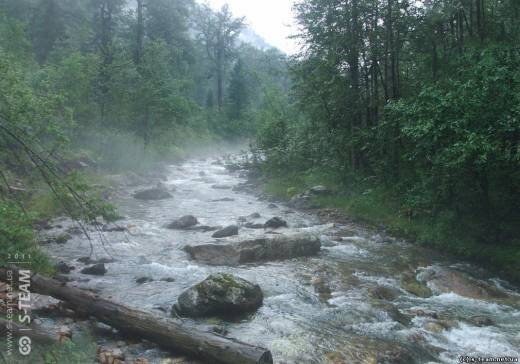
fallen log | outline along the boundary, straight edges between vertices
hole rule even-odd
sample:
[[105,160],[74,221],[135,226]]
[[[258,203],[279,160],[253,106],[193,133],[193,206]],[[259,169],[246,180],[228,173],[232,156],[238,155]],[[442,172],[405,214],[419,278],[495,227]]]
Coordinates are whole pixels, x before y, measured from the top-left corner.
[[34,325],[30,326],[24,326],[17,323],[0,318],[0,336],[5,337],[9,330],[15,337],[25,336],[29,337],[36,342],[47,345],[50,345],[58,343],[59,335],[54,335]]
[[[125,334],[145,339],[155,343],[166,349],[177,351],[205,360],[210,363],[237,364],[272,364],[273,360],[269,350],[212,333],[197,330],[172,319],[158,316],[131,308],[109,301],[89,292],[69,286],[58,281],[35,274],[31,276],[30,288],[32,292],[50,296],[63,301],[75,310],[96,318],[102,322],[116,328]],[[0,281],[6,281],[8,270],[12,271],[16,282],[18,274],[17,268],[0,268]]]

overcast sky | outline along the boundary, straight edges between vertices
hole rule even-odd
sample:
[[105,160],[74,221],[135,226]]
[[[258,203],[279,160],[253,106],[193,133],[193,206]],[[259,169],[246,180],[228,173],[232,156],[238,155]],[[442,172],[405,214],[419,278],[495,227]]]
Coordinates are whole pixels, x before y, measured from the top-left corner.
[[290,35],[294,35],[295,31],[294,21],[292,9],[293,0],[206,0],[213,8],[218,9],[227,3],[235,16],[245,16],[248,24],[252,29],[270,44],[289,54],[294,53],[297,49],[297,45],[296,41],[286,38]]

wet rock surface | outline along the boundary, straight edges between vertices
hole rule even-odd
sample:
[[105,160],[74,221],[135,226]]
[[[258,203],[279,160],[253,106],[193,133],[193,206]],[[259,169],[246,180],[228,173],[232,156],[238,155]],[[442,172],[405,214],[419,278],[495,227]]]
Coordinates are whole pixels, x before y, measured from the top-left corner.
[[319,237],[309,234],[295,234],[291,235],[279,235],[259,237],[255,239],[225,243],[212,243],[196,245],[188,245],[183,249],[195,260],[212,265],[224,265],[233,266],[246,263],[288,259],[297,257],[310,256],[317,254],[320,250],[321,244]]

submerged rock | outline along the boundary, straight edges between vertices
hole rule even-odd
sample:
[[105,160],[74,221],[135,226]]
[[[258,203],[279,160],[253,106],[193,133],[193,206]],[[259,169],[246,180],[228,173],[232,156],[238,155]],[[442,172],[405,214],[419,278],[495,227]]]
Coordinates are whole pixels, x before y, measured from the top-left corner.
[[238,235],[239,230],[238,226],[234,225],[231,225],[215,232],[212,236],[212,237],[217,238],[222,238]]
[[368,293],[370,297],[381,300],[391,301],[395,300],[398,296],[399,295],[399,291],[393,288],[385,286],[376,286],[378,287],[371,288]]
[[210,186],[214,189],[220,189],[224,190],[228,189],[232,189],[232,186],[220,184],[217,184]]
[[234,266],[245,263],[275,260],[281,260],[304,256],[311,256],[317,254],[321,248],[321,243],[319,237],[311,234],[301,233],[300,234],[267,236],[249,240],[239,241],[234,241],[227,243],[210,243],[198,245],[188,245],[183,249],[194,259],[212,265],[225,265]]
[[210,276],[203,281],[185,291],[179,296],[177,304],[174,305],[174,310],[181,315],[185,316],[196,317],[221,314],[223,315],[236,314],[253,311],[262,305],[263,299],[263,294],[259,286],[243,279],[229,274],[219,273]]
[[69,240],[73,239],[71,235],[67,233],[62,233],[60,234],[55,236],[51,236],[47,237],[40,241],[41,244],[57,244],[61,245],[66,244]]
[[420,282],[416,279],[416,275],[412,272],[406,272],[401,275],[401,285],[404,290],[419,297],[427,298],[432,296],[433,294],[430,288]]
[[274,229],[283,227],[287,227],[288,225],[286,221],[279,217],[273,217],[265,223],[265,227],[268,228],[274,228]]
[[133,197],[140,200],[159,200],[168,199],[173,197],[168,191],[163,184],[158,184],[157,187],[149,189],[139,191],[135,193],[134,193]]
[[482,327],[487,326],[491,326],[495,325],[494,321],[490,318],[485,316],[473,316],[468,319],[468,322],[476,326]]
[[469,298],[485,300],[500,298],[506,298],[507,294],[499,290],[495,287],[483,281],[477,280],[462,272],[456,271],[451,269],[438,267],[429,267],[422,272],[421,276],[436,293],[448,293],[452,292],[461,296]]
[[192,227],[198,224],[198,219],[191,215],[186,215],[173,222],[168,225],[167,226],[168,229],[187,229]]
[[212,202],[232,202],[236,200],[232,198],[222,198],[220,199],[216,199],[209,201]]
[[115,259],[111,258],[107,258],[93,259],[90,257],[80,257],[82,258],[78,258],[77,261],[88,265],[89,264],[106,264],[115,262]]
[[89,267],[87,267],[81,270],[82,275],[83,274],[92,275],[99,275],[99,276],[103,275],[108,271],[103,263],[99,263]]
[[249,222],[244,225],[244,227],[251,229],[262,229],[266,226],[263,224],[257,224]]
[[140,277],[136,279],[136,283],[138,284],[142,284],[152,282],[154,281],[154,279],[150,277]]

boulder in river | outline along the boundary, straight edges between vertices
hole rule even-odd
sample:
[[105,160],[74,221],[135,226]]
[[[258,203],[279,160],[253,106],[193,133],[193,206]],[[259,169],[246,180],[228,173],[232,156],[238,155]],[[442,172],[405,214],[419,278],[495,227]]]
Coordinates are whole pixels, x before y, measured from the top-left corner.
[[168,191],[163,184],[158,184],[157,187],[138,191],[134,193],[133,197],[140,200],[159,200],[168,199],[173,197]]
[[436,293],[448,293],[452,292],[461,296],[469,298],[485,300],[493,299],[506,298],[507,294],[501,291],[494,286],[483,281],[477,280],[462,272],[447,268],[440,267],[434,266],[436,267],[428,267],[420,274],[422,279],[428,282],[428,286],[432,288]]
[[237,225],[231,225],[215,232],[212,236],[212,237],[217,238],[222,238],[238,235],[239,229]]
[[103,263],[99,263],[85,268],[81,270],[82,275],[83,274],[92,275],[97,275],[101,276],[105,274],[108,271]]
[[241,278],[229,274],[219,273],[210,276],[203,281],[188,289],[179,296],[177,304],[174,305],[174,310],[182,316],[198,317],[212,315],[221,315],[237,314],[248,312],[252,312],[262,305],[263,299],[263,294],[259,286]]
[[222,265],[235,266],[240,264],[265,261],[290,259],[295,257],[310,256],[317,254],[321,248],[320,237],[307,233],[297,233],[299,234],[266,236],[242,241],[238,240],[227,243],[210,243],[198,245],[188,245],[183,249],[194,259],[212,265]]
[[197,218],[191,215],[186,215],[176,220],[168,225],[167,228],[172,229],[187,229],[192,227],[198,224],[198,222]]
[[268,228],[274,228],[274,229],[288,226],[286,221],[279,217],[273,217],[265,223],[265,227]]

